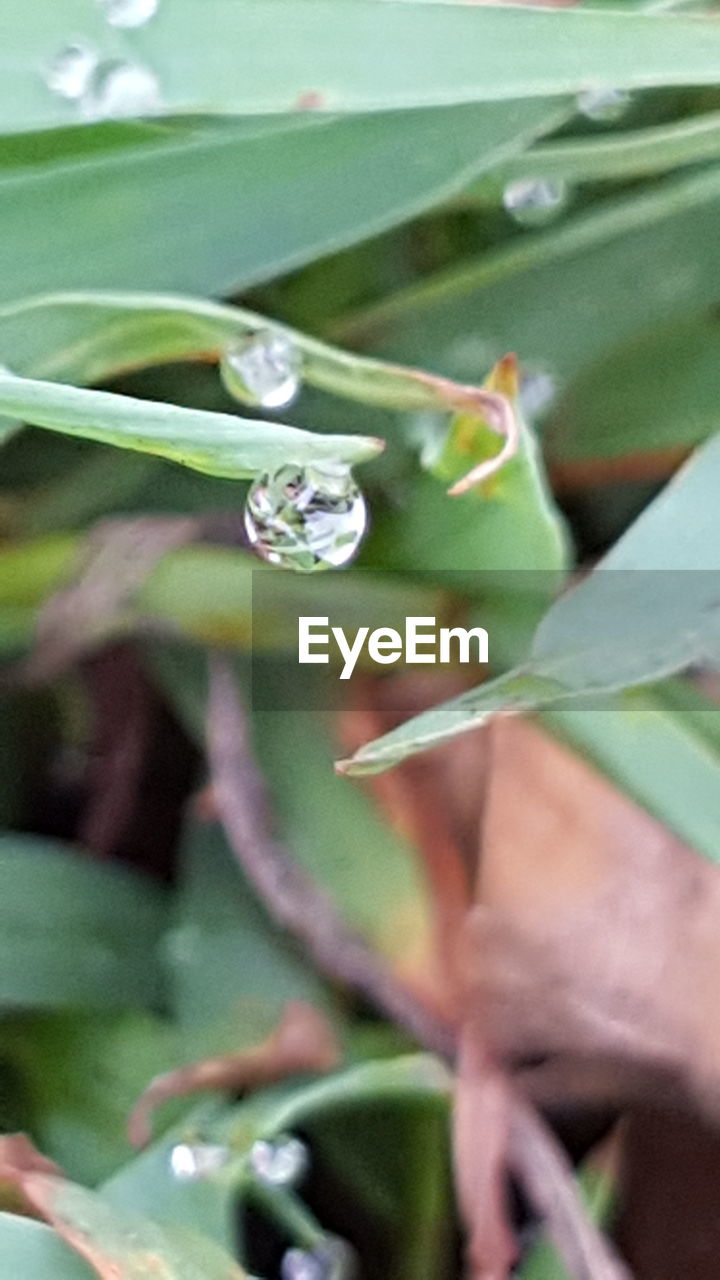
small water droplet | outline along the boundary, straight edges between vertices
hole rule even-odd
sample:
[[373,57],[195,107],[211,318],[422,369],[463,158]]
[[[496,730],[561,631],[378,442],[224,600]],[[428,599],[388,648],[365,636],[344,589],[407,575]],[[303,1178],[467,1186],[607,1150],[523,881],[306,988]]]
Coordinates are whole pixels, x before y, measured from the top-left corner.
[[589,120],[599,123],[612,123],[620,119],[627,111],[631,102],[631,96],[626,90],[607,88],[583,91],[576,99],[578,111]]
[[514,221],[523,226],[541,226],[550,221],[561,212],[568,199],[568,191],[567,184],[561,180],[527,178],[514,181],[508,184],[503,193],[503,205]]
[[81,100],[86,93],[99,62],[98,53],[88,46],[78,43],[73,43],[65,46],[57,53],[46,70],[45,81],[49,89],[54,93],[70,101]]
[[199,1180],[214,1174],[226,1164],[229,1158],[229,1149],[221,1144],[199,1143],[178,1143],[171,1149],[169,1157],[170,1172],[179,1181],[190,1181]]
[[305,1250],[294,1248],[287,1250],[282,1259],[280,1269],[281,1280],[347,1280],[355,1271],[352,1251],[343,1241],[334,1239],[325,1241],[311,1250]]
[[110,25],[120,28],[134,28],[142,26],[155,16],[159,6],[159,0],[98,0],[107,21]]
[[301,383],[301,360],[300,353],[290,337],[278,331],[264,330],[238,339],[228,346],[221,361],[221,375],[226,388],[232,396],[243,403],[262,408],[276,409],[288,406],[297,396]]
[[344,565],[352,559],[359,547],[367,525],[367,510],[364,498],[346,464],[328,462],[301,467],[289,463],[274,473],[262,476],[252,485],[248,495],[245,513],[245,527],[249,541],[259,555],[273,564],[305,572]]
[[519,396],[521,408],[525,417],[532,420],[541,416],[547,411],[557,395],[558,391],[557,380],[550,371],[541,367],[526,368],[521,371]]
[[97,67],[81,100],[82,113],[88,119],[97,120],[148,116],[158,111],[162,105],[158,80],[150,70],[140,65],[121,61],[106,61]]
[[250,1164],[253,1171],[262,1182],[272,1186],[290,1186],[296,1184],[307,1171],[309,1164],[309,1152],[305,1144],[298,1138],[291,1136],[284,1136],[271,1140],[258,1140],[253,1144],[250,1155]]

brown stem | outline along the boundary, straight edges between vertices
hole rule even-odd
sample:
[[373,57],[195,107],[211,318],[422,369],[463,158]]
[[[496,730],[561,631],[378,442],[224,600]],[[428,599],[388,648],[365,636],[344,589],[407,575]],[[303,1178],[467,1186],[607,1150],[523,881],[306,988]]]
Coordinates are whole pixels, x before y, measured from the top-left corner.
[[[323,890],[316,885],[269,834],[265,794],[262,780],[250,752],[247,728],[230,664],[220,656],[211,657],[207,734],[209,759],[216,806],[230,844],[242,868],[275,919],[298,938],[321,970],[361,993],[382,1012],[412,1034],[423,1046],[448,1058],[455,1057],[456,1031],[426,1008],[395,978],[362,938],[350,931]],[[532,1105],[509,1088],[509,1164],[538,1213],[544,1218],[551,1238],[575,1280],[629,1280],[630,1273],[588,1217],[579,1198],[571,1167],[557,1140]]]

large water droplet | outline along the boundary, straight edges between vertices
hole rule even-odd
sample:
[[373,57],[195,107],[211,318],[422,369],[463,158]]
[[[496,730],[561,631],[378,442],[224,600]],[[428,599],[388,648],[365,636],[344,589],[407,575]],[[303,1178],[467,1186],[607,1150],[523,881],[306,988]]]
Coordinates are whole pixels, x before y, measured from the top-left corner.
[[206,1143],[178,1143],[171,1149],[169,1157],[170,1172],[179,1181],[195,1181],[211,1176],[223,1167],[229,1159],[229,1150],[225,1145]]
[[243,403],[262,408],[277,409],[289,405],[297,396],[301,383],[301,355],[290,337],[280,331],[264,330],[235,340],[225,351],[221,363],[221,375],[225,386],[232,396]]
[[109,24],[119,28],[134,28],[142,26],[155,16],[159,6],[159,0],[97,0]]
[[99,62],[98,53],[88,46],[76,42],[65,46],[57,53],[46,70],[45,81],[49,89],[56,94],[71,101],[81,100],[87,91]]
[[284,1136],[271,1140],[258,1140],[253,1144],[250,1155],[250,1164],[253,1171],[262,1182],[272,1186],[291,1186],[298,1182],[307,1171],[309,1164],[309,1153],[305,1144],[298,1138],[291,1136]]
[[503,204],[506,210],[518,224],[530,227],[543,225],[553,219],[563,208],[567,202],[568,196],[567,184],[561,180],[539,179],[527,178],[514,181],[508,184],[503,193]]
[[367,525],[367,510],[364,498],[346,465],[330,462],[305,466],[285,465],[273,474],[264,475],[253,484],[248,494],[245,516],[245,527],[250,543],[263,558],[276,565],[305,572],[344,565],[352,559],[360,544]]
[[589,90],[580,93],[577,98],[577,107],[579,112],[588,119],[597,123],[612,123],[620,119],[627,111],[631,102],[631,96],[626,90],[620,89],[605,88]]
[[158,80],[149,69],[140,65],[121,61],[107,61],[98,66],[81,100],[82,113],[88,119],[97,120],[148,116],[158,111],[162,105]]
[[294,1248],[287,1250],[282,1259],[280,1269],[281,1280],[346,1280],[354,1271],[352,1251],[342,1240],[326,1240],[311,1251]]

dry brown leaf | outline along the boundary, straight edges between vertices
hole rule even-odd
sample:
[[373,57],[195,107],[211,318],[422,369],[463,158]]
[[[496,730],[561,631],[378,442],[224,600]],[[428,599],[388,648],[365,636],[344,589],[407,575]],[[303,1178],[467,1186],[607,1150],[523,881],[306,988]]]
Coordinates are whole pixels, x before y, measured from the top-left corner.
[[128,1135],[135,1148],[144,1147],[151,1139],[151,1123],[153,1112],[164,1101],[206,1090],[238,1091],[257,1088],[302,1072],[324,1073],[337,1066],[341,1057],[340,1047],[328,1022],[317,1010],[301,1002],[288,1003],[275,1031],[264,1041],[250,1049],[196,1062],[158,1076],[148,1086],[135,1104],[128,1121]]
[[487,803],[478,902],[469,919],[462,948],[467,999],[485,1011],[485,1030],[494,1051],[506,1062],[552,1055],[630,1066],[634,1081],[643,1070],[683,1081],[703,1105],[717,1112],[720,1095],[720,1020],[715,993],[720,972],[720,873],[614,788],[589,765],[527,722],[507,719],[492,727],[493,763]]

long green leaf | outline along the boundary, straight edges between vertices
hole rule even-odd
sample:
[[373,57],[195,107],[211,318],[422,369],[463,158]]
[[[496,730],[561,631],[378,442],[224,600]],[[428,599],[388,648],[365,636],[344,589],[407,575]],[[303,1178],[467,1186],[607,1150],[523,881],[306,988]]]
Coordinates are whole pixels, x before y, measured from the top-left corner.
[[382,442],[369,438],[346,436],[321,436],[281,424],[195,410],[49,382],[27,379],[0,370],[0,413],[7,413],[39,427],[163,457],[205,473],[232,478],[250,476],[289,461],[303,464],[328,459],[353,463],[369,459],[382,448]]
[[[0,301],[54,289],[100,288],[181,290],[205,294],[227,294],[386,230],[454,194],[490,166],[555,126],[563,114],[557,103],[535,100],[333,119],[305,115],[228,122],[224,128],[197,127],[173,131],[110,125],[0,140]],[[48,210],[53,209],[52,235],[48,234]]]
[[7,1275],[21,1277],[26,1280],[90,1280],[96,1274],[89,1265],[71,1251],[50,1228],[28,1218],[0,1212],[0,1256]]
[[0,105],[6,129],[70,123],[74,107],[49,93],[40,72],[55,53],[80,32],[108,59],[131,55],[156,75],[164,105],[172,112],[237,113],[287,112],[309,104],[330,111],[366,111],[550,95],[600,84],[636,87],[670,84],[715,84],[720,78],[720,34],[714,21],[584,9],[556,11],[525,7],[384,3],[380,8],[375,0],[273,0],[272,6],[260,0],[174,0],[126,43],[80,0],[47,0],[34,6],[32,24],[18,0],[3,9],[2,39],[4,72]]

